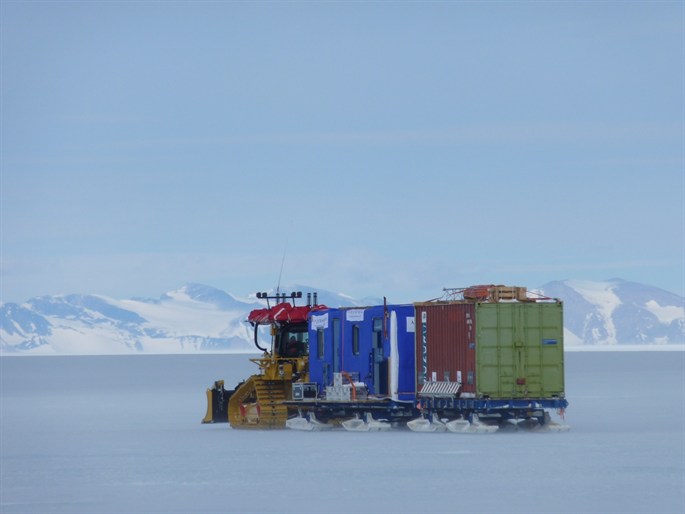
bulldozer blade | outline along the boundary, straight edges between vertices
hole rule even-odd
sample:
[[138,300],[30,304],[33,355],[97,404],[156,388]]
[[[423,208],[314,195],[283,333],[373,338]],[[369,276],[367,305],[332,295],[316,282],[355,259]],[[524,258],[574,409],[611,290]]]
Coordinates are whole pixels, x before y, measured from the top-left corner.
[[202,423],[228,423],[228,404],[230,397],[234,391],[224,389],[224,380],[215,381],[213,388],[206,390],[207,404],[207,409],[205,417],[202,419]]

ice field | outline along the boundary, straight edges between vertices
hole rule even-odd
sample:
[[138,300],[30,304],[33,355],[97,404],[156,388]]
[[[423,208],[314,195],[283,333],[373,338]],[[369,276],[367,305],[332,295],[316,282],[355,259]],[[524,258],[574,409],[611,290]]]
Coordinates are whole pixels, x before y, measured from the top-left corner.
[[379,433],[267,431],[237,431],[224,424],[200,425],[205,412],[205,389],[221,377],[230,388],[257,369],[245,355],[161,355],[74,357],[0,357],[0,511],[4,513],[317,513],[685,513],[685,352],[574,352],[566,354],[566,388],[570,406],[565,417],[572,430],[566,433],[424,434],[402,431]]

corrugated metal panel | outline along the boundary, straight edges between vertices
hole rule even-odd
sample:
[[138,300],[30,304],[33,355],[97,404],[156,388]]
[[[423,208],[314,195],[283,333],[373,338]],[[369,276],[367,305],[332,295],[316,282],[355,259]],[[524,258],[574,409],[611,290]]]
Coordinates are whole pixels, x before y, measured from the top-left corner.
[[477,395],[495,398],[540,397],[564,396],[563,307],[560,303],[488,303],[476,304],[477,355]]
[[415,304],[416,311],[417,381],[420,386],[427,382],[444,381],[462,383],[461,392],[475,392],[476,373],[475,356],[475,307],[473,303],[461,302],[441,302],[439,303]]

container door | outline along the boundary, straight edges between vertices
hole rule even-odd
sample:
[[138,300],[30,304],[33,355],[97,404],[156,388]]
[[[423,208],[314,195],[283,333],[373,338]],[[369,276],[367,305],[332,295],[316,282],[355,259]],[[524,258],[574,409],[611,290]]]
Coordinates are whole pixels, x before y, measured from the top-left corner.
[[477,388],[479,396],[489,396],[493,398],[520,397],[548,397],[562,395],[564,390],[563,361],[563,330],[562,303],[494,303],[490,304],[478,304],[476,314],[477,338],[476,348],[477,370]]
[[510,304],[504,305],[505,309],[499,304],[477,304],[476,315],[477,338],[476,345],[476,358],[477,366],[476,377],[477,395],[495,398],[509,396],[515,393],[514,383],[513,328],[512,310]]
[[374,394],[380,395],[384,395],[388,394],[388,371],[387,360],[384,355],[383,346],[383,320],[380,318],[373,318],[372,344],[373,376]]
[[547,397],[564,395],[564,371],[563,332],[563,305],[558,303],[521,304],[522,310],[521,320],[523,325],[522,335],[524,343],[524,355],[526,388],[532,396]]

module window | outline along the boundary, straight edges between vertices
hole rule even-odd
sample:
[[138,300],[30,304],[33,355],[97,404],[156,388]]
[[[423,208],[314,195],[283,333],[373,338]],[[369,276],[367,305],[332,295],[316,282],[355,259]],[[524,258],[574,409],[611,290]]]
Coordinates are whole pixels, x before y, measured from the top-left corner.
[[359,355],[360,351],[360,344],[359,340],[360,336],[360,329],[359,325],[353,325],[352,330],[352,351],[353,355]]
[[324,330],[322,329],[318,329],[317,332],[317,358],[321,360],[323,360],[324,356]]

